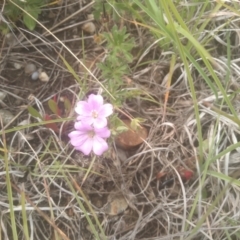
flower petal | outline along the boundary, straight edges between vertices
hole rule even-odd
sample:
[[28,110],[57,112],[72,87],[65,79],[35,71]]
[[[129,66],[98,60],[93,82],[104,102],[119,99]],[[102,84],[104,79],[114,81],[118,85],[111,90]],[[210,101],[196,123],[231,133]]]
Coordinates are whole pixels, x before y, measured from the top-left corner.
[[91,125],[89,124],[84,123],[81,121],[77,122],[75,122],[74,126],[76,130],[80,131],[78,132],[87,133],[89,131],[91,131],[93,129]]
[[81,115],[79,116],[77,116],[77,121],[81,121],[82,117]]
[[86,111],[86,110],[88,107],[88,103],[85,101],[80,101],[77,103],[77,107],[76,105],[75,110],[78,114],[83,115]]
[[93,147],[93,138],[87,138],[85,142],[84,142],[80,145],[75,147],[75,149],[80,151],[84,153],[85,155],[89,155]]
[[111,104],[104,104],[99,111],[98,115],[100,116],[98,117],[106,117],[110,116],[113,112],[113,105]]
[[78,137],[82,134],[78,132],[80,131],[73,131],[68,134],[69,138],[73,138]]
[[95,129],[95,132],[96,136],[103,138],[107,138],[110,137],[111,133],[109,129],[107,127],[103,127],[105,128]]
[[70,139],[70,143],[74,146],[78,145],[79,143],[79,137],[81,140],[81,133],[78,132],[78,131],[74,131],[68,134],[68,135]]
[[96,135],[93,138],[93,152],[97,155],[102,155],[104,151],[105,152],[108,148],[108,145],[106,141]]
[[70,138],[70,140],[71,144],[75,147],[79,147],[83,145],[84,145],[84,144],[89,138],[89,137],[86,133],[85,135],[81,135],[77,137],[74,137]]
[[107,126],[107,120],[108,119],[99,117],[95,119],[94,118],[93,125],[95,128],[102,128]]
[[84,116],[80,117],[79,115],[78,121],[79,120],[83,123],[81,124],[88,125],[89,125],[89,126],[93,124],[95,120],[93,117]]
[[103,104],[103,97],[100,95],[90,94],[88,98],[88,102],[91,107],[91,110],[94,110],[98,112],[99,111]]

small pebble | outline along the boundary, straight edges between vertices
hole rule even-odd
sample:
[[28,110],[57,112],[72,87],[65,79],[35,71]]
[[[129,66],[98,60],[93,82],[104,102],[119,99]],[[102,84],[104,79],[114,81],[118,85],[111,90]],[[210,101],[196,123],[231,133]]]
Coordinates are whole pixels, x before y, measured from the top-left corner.
[[4,125],[9,123],[14,117],[12,113],[10,111],[2,109],[0,109],[0,116],[2,119],[2,121]]
[[12,33],[8,33],[7,35],[6,33],[6,40],[8,41],[6,41],[9,46],[13,46],[17,43],[17,39],[16,38]]
[[37,80],[39,77],[39,73],[40,72],[36,71],[32,73],[31,78],[33,80]]
[[93,34],[95,32],[96,28],[93,22],[88,22],[82,25],[83,32],[84,31],[88,33]]
[[39,75],[39,79],[43,82],[48,82],[49,81],[49,77],[46,72],[41,72]]
[[27,65],[26,63],[25,69],[24,69],[26,74],[31,74],[35,71],[36,71],[37,68],[36,68],[35,64],[29,63]]
[[21,91],[18,89],[13,89],[13,93],[17,95],[19,95]]
[[92,14],[88,14],[87,17],[88,20],[93,20],[94,19],[94,15]]
[[14,63],[13,66],[14,64],[14,68],[18,70],[22,68],[24,66],[22,64],[18,63]]
[[108,214],[113,216],[116,215],[117,215],[121,213],[126,210],[126,209],[128,206],[128,204],[125,198],[121,195],[117,196],[116,196],[110,201],[112,202],[108,202],[103,208],[104,212]]
[[3,101],[7,94],[6,92],[1,92],[0,90],[0,101]]
[[23,100],[21,99],[16,99],[14,104],[16,105],[14,106],[18,106],[22,104],[23,102]]

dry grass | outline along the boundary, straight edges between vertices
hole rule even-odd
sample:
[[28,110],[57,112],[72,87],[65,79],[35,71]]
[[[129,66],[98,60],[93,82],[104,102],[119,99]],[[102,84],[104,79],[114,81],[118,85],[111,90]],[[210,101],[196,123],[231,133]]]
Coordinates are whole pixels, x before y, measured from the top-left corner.
[[[68,97],[72,104],[89,91],[98,91],[100,86],[96,79],[101,79],[101,74],[95,63],[104,60],[107,54],[103,45],[96,44],[92,35],[82,35],[81,26],[86,20],[86,14],[92,12],[91,6],[93,2],[69,0],[47,10],[55,13],[55,19],[41,20],[51,34],[40,27],[33,33],[28,32],[19,26],[16,32],[19,41],[9,45],[5,36],[1,40],[0,77],[0,89],[8,95],[1,104],[1,108],[11,111],[16,117],[9,123],[2,126],[0,144],[0,210],[1,239],[15,239],[11,211],[14,215],[16,225],[17,239],[109,239],[129,240],[140,239],[240,239],[239,226],[240,215],[239,192],[239,120],[233,118],[231,108],[224,102],[225,97],[220,90],[217,98],[193,64],[189,66],[196,93],[203,140],[203,160],[199,156],[199,140],[192,96],[185,67],[179,57],[171,70],[171,60],[174,46],[170,46],[168,51],[160,48],[158,43],[148,30],[142,26],[122,21],[136,40],[136,47],[133,52],[134,60],[131,66],[132,72],[123,88],[129,93],[138,90],[141,94],[130,98],[124,102],[121,110],[130,116],[146,119],[144,124],[149,130],[147,141],[138,148],[130,151],[125,151],[116,147],[113,141],[108,153],[102,157],[97,158],[88,177],[84,179],[87,170],[90,166],[91,159],[72,149],[68,142],[67,133],[63,126],[71,120],[63,119],[60,123],[60,132],[56,132],[39,123],[39,119],[31,117],[27,110],[28,105],[34,106],[41,114],[50,113],[47,102],[54,97]],[[226,93],[236,112],[239,116],[239,27],[240,21],[238,9],[234,13],[229,7],[215,13],[198,38],[210,52],[216,62],[212,67],[220,81],[226,88]],[[12,64],[32,62],[46,71],[50,77],[50,82],[31,81],[22,69],[18,70]],[[94,59],[88,67],[90,74],[81,67],[75,58],[81,60]],[[59,54],[71,65],[81,82],[76,80],[62,61]],[[182,169],[189,170],[195,174],[187,182],[181,174]],[[115,200],[117,209],[123,210],[119,215],[110,215],[116,205],[111,205]],[[207,76],[212,77],[203,63],[201,68]],[[225,24],[226,17],[232,20],[227,28]],[[102,25],[98,23],[99,32],[103,31]],[[66,118],[74,117],[73,110]],[[172,74],[171,83],[168,89],[169,78]],[[73,52],[74,57],[62,44]],[[61,41],[52,38],[52,33]],[[204,14],[209,17],[210,9]],[[71,8],[81,10],[71,12]],[[12,191],[10,200],[9,186]],[[114,21],[110,19],[109,26]],[[232,32],[229,38],[227,32]],[[165,174],[159,178],[159,173]],[[104,87],[105,82],[100,80]]]

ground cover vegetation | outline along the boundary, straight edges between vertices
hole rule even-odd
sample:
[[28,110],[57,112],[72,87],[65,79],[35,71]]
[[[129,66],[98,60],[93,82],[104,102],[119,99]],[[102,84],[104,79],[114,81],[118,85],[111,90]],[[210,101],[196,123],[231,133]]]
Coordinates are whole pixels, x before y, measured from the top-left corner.
[[240,180],[239,105],[240,73],[240,3],[236,0],[227,1],[171,0],[107,0],[86,1],[82,0],[5,0],[0,2],[0,188],[0,239],[18,240],[23,239],[118,240],[218,239],[225,240],[240,239]]

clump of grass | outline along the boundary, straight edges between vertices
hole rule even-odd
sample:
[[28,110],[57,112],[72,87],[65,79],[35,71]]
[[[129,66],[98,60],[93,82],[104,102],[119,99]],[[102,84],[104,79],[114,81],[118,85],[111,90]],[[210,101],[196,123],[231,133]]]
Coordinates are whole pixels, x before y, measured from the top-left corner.
[[[197,127],[198,153],[200,157],[200,161],[196,163],[198,167],[199,183],[198,187],[199,191],[187,218],[187,222],[183,220],[182,231],[189,231],[190,229],[191,234],[186,233],[187,239],[191,239],[195,236],[201,236],[197,233],[202,228],[206,219],[215,214],[216,206],[223,204],[222,199],[222,194],[226,194],[235,185],[228,184],[226,188],[222,188],[220,183],[221,179],[218,178],[218,196],[215,201],[209,203],[209,209],[203,214],[201,209],[204,204],[203,200],[202,191],[204,187],[211,177],[209,175],[209,171],[216,162],[212,160],[213,156],[218,152],[218,157],[214,158],[217,162],[225,156],[231,154],[239,145],[235,140],[239,131],[234,132],[230,129],[234,124],[239,129],[238,115],[229,96],[229,85],[231,85],[230,74],[230,63],[233,61],[232,50],[230,46],[229,35],[225,33],[229,30],[229,22],[225,21],[219,29],[216,25],[217,19],[214,17],[222,15],[220,9],[224,8],[224,11],[231,15],[233,10],[234,3],[227,5],[221,2],[219,2],[213,5],[208,2],[191,4],[175,4],[171,1],[163,1],[158,3],[154,1],[143,3],[137,0],[135,2],[152,20],[154,24],[146,27],[155,32],[158,37],[162,36],[163,39],[172,44],[172,50],[177,56],[182,64],[182,70],[185,74],[193,102],[195,117],[194,121]],[[203,126],[203,118],[202,111],[206,108],[200,103],[207,100],[201,99],[197,91],[198,87],[198,83],[193,77],[193,71],[205,82],[205,88],[201,91],[211,92],[213,99],[211,104],[217,103],[217,99],[221,98],[220,108],[226,107],[230,114],[226,116],[224,112],[212,107],[213,112],[215,112],[211,125],[214,130],[210,133],[212,138],[206,138]],[[213,51],[213,44],[221,32],[224,34],[225,48],[226,53],[224,70],[222,67],[221,74],[217,74],[219,61],[208,53]],[[220,147],[223,143],[222,137],[226,134],[222,129],[222,124],[229,129],[234,137],[230,142],[228,150],[224,150]],[[197,211],[198,217],[202,216],[194,227],[194,219],[195,211]],[[209,147],[207,151],[204,150],[204,144],[207,140]],[[226,196],[225,200],[229,204],[233,204],[230,199]],[[235,15],[236,21],[239,21],[239,12]],[[227,117],[226,122],[223,123],[223,117]],[[217,234],[215,231],[211,230],[211,234]],[[226,219],[223,218],[221,226]],[[217,45],[223,47],[222,45]]]

